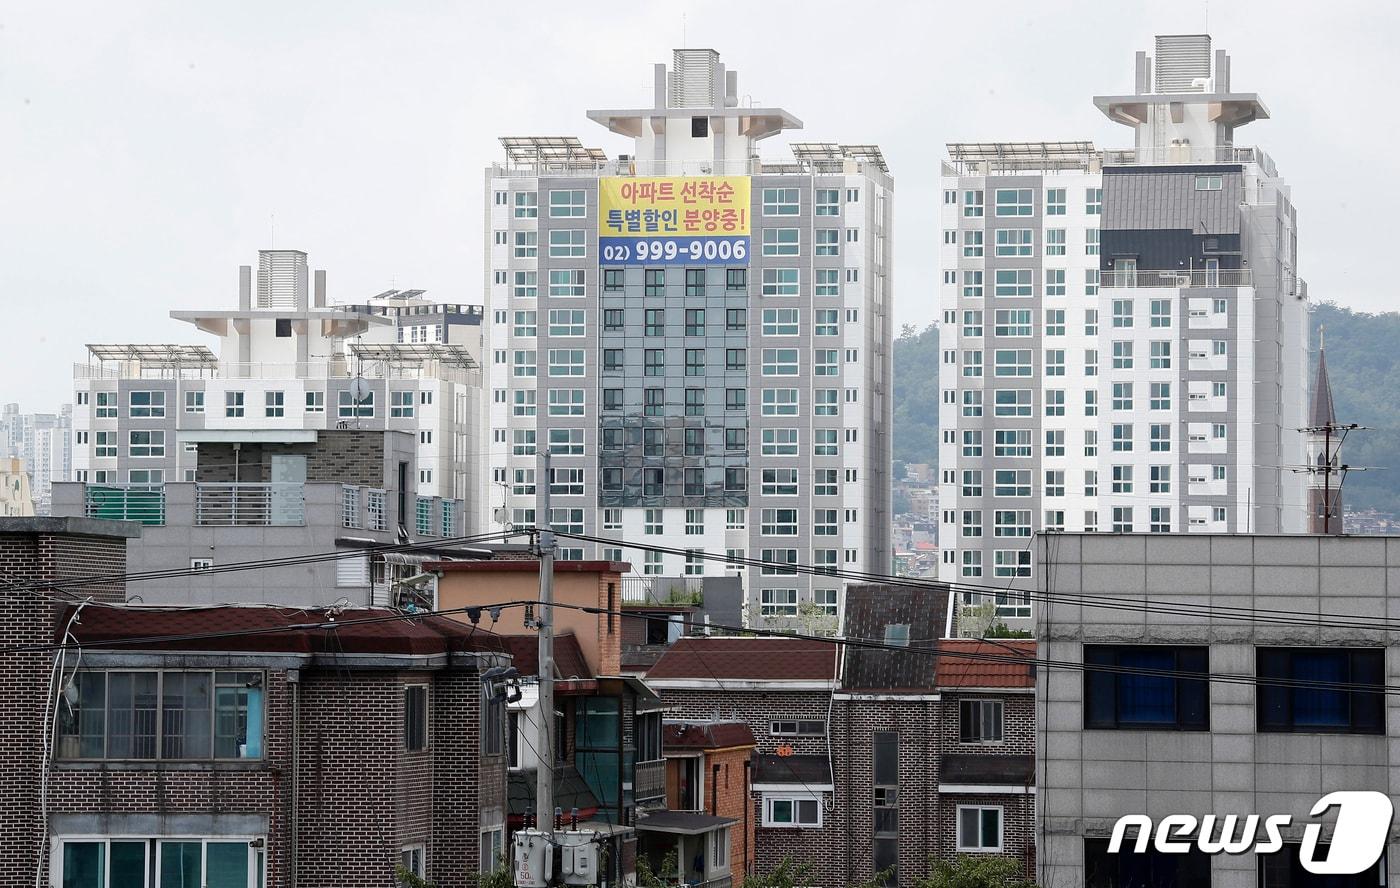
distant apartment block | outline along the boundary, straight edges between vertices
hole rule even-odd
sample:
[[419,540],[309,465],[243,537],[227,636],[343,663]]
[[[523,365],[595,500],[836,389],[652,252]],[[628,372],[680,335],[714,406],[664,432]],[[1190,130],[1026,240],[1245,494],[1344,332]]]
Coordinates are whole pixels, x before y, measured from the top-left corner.
[[[737,78],[712,50],[683,49],[655,69],[650,107],[588,111],[588,118],[633,141],[630,153],[613,158],[572,138],[505,138],[506,161],[487,170],[485,220],[489,315],[490,462],[506,508],[502,517],[516,526],[543,524],[603,541],[561,540],[563,558],[623,559],[626,539],[671,549],[627,554],[645,578],[739,576],[745,581],[746,618],[755,624],[795,625],[801,613],[838,614],[843,582],[799,572],[790,565],[886,572],[890,567],[890,372],[893,179],[877,146],[795,143],[790,158],[759,160],[758,142],[802,125],[782,108],[741,106]],[[537,484],[551,484],[551,516],[536,516]],[[536,477],[544,450],[552,452],[553,478]],[[729,553],[735,563],[706,560],[699,553]],[[745,567],[738,556],[763,560],[764,567]]]
[[0,408],[0,458],[9,457],[22,460],[29,479],[28,486],[33,498],[36,513],[46,515],[50,513],[52,482],[69,480],[72,468],[73,450],[72,424],[73,406],[65,403],[57,414],[39,413],[21,413],[19,404],[12,403]]
[[1087,142],[951,143],[944,165],[940,481],[940,578],[989,588],[964,599],[995,598],[997,617],[1027,626],[1033,609],[1023,592],[1040,580],[1031,536],[1039,531],[1149,533],[1302,532],[1306,510],[1305,478],[1289,469],[1304,460],[1307,358],[1306,285],[1297,275],[1297,221],[1288,188],[1263,150],[1236,144],[1238,127],[1270,115],[1257,94],[1232,91],[1229,57],[1202,35],[1157,37],[1156,62],[1139,52],[1133,94],[1095,97],[1095,105],[1112,120],[1134,128],[1135,146],[1105,151]]

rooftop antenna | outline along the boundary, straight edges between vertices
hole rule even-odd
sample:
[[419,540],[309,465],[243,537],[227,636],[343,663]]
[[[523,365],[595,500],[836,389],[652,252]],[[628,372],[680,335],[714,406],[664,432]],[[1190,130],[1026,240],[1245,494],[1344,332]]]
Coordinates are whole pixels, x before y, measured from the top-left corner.
[[275,250],[275,213],[270,214],[270,248]]
[[687,37],[687,15],[683,10],[682,17],[682,48],[688,48]]

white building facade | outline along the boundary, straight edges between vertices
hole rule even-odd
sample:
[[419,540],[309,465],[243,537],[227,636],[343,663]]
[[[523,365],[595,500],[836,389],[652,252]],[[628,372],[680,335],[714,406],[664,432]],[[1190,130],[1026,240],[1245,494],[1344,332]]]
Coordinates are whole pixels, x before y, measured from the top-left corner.
[[1036,568],[1031,536],[1041,530],[1120,532],[1302,532],[1306,504],[1302,478],[1289,469],[1303,461],[1307,353],[1306,286],[1296,275],[1296,217],[1287,189],[1266,153],[1234,144],[1234,128],[1269,115],[1256,95],[1230,92],[1228,55],[1211,50],[1209,36],[1159,36],[1155,62],[1139,52],[1135,94],[1094,99],[1109,118],[1134,127],[1136,145],[1127,151],[1097,150],[1090,142],[954,144],[944,165],[941,398],[941,578],[987,589],[965,593],[967,603],[994,598],[998,618],[1015,621],[1032,617],[1029,599],[1017,590],[1033,587]]
[[[790,158],[774,164],[757,159],[758,141],[802,124],[782,109],[739,107],[737,79],[712,50],[677,50],[670,71],[657,64],[653,108],[589,111],[589,118],[633,140],[632,153],[613,159],[572,139],[504,139],[508,163],[487,170],[485,220],[489,317],[490,458],[504,509],[499,518],[518,527],[536,523],[539,456],[549,447],[554,470],[550,521],[556,528],[596,538],[561,542],[564,558],[626,558],[644,575],[660,577],[744,576],[749,620],[770,623],[838,613],[842,584],[783,564],[889,572],[889,514],[892,177],[875,146],[797,143]],[[702,558],[700,552],[764,560],[773,566],[753,567]],[[625,551],[624,540],[650,544],[671,551]]]

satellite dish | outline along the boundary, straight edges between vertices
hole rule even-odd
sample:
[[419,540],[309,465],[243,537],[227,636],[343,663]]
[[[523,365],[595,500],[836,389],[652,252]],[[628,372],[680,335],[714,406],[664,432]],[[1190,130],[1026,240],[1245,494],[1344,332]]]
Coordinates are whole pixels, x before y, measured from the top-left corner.
[[503,506],[501,507],[497,507],[494,511],[494,518],[495,522],[504,526],[509,526],[509,511]]
[[354,403],[358,405],[362,403],[368,399],[372,393],[372,388],[368,380],[362,377],[358,376],[352,381],[350,389]]

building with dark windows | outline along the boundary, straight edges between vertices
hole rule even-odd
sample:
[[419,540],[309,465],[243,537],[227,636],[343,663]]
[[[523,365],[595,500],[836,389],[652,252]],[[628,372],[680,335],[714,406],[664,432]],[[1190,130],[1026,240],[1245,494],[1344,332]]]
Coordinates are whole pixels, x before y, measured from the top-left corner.
[[[806,616],[838,617],[843,581],[786,567],[801,564],[883,573],[891,566],[890,509],[893,178],[877,145],[797,142],[781,158],[759,159],[762,140],[801,128],[802,122],[782,108],[742,106],[737,74],[710,49],[680,49],[653,70],[651,103],[640,108],[589,110],[587,117],[620,139],[616,156],[571,137],[503,137],[504,160],[485,172],[491,464],[506,501],[502,520],[591,536],[593,540],[560,539],[564,558],[629,559],[647,579],[741,577],[747,624],[798,626]],[[535,516],[539,457],[547,448],[553,453],[551,516]],[[772,568],[704,559],[701,552],[760,558]],[[627,551],[623,540],[649,542],[672,551]]]
[[[1061,534],[1037,537],[1035,549],[1047,569],[1039,587],[1048,597],[1037,622],[1041,658],[1048,663],[1036,687],[1039,876],[1043,884],[1164,888],[1188,885],[1221,888],[1365,888],[1392,883],[1400,872],[1400,853],[1393,829],[1383,859],[1359,875],[1314,876],[1301,866],[1299,854],[1307,824],[1321,823],[1321,847],[1331,842],[1338,811],[1312,819],[1309,812],[1322,796],[1335,791],[1400,792],[1392,755],[1400,729],[1391,690],[1400,680],[1400,652],[1384,621],[1394,618],[1393,596],[1400,541],[1381,537],[1242,535]],[[1289,815],[1281,852],[1236,854],[1160,853],[1152,843],[1133,853],[1138,828],[1128,829],[1123,853],[1107,853],[1114,824],[1125,815],[1146,815],[1155,825],[1168,815],[1233,815]],[[1113,596],[1112,607],[1087,606],[1091,596]]]
[[964,592],[965,605],[989,604],[1013,629],[1033,626],[1033,604],[1023,591],[1035,588],[1041,572],[1028,541],[1036,531],[1143,533],[1303,532],[1306,476],[1289,469],[1304,462],[1307,415],[1307,289],[1297,270],[1297,216],[1289,187],[1266,152],[1239,141],[1244,126],[1270,117],[1259,95],[1234,88],[1230,57],[1205,35],[1158,35],[1154,53],[1137,52],[1132,91],[1092,99],[1107,119],[1132,129],[1132,147],[1106,150],[1087,141],[950,143],[944,167],[941,307],[940,579],[993,588]]

